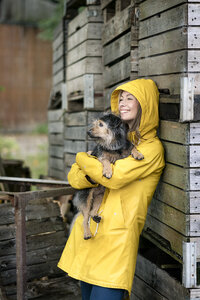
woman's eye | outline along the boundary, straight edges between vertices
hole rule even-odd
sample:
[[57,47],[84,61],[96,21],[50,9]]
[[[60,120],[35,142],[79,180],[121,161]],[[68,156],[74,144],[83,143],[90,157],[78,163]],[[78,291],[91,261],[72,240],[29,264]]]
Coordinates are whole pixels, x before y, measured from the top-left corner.
[[133,98],[128,98],[128,100],[133,100]]
[[119,102],[123,101],[123,99],[119,99]]
[[101,123],[98,124],[100,125],[98,126],[103,127],[103,124]]

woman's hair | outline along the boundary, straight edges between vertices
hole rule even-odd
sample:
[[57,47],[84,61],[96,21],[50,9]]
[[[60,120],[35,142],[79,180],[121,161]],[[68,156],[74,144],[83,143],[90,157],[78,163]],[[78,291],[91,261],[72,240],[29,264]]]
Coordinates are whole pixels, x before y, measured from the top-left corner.
[[[129,132],[135,131],[135,135],[134,140],[135,145],[137,145],[139,143],[141,136],[139,130],[140,123],[142,114],[142,111],[141,106],[138,100],[137,100],[139,104],[138,107],[137,116],[136,114],[135,120],[134,118],[129,128]],[[121,95],[124,90],[120,90],[119,97],[120,100]]]

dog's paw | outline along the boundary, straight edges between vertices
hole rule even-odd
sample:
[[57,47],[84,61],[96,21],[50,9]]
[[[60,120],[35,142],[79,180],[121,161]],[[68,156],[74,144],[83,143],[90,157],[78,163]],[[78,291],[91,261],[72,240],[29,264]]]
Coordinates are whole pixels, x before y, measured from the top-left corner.
[[136,155],[132,153],[132,157],[136,159],[137,160],[143,160],[144,158],[143,154],[139,153]]
[[104,172],[103,175],[105,177],[108,179],[110,179],[112,176],[112,172],[110,171],[111,172],[108,171],[106,172]]
[[99,223],[101,221],[101,217],[97,215],[91,218],[97,223]]
[[90,235],[86,236],[84,236],[84,240],[92,239],[90,238],[93,236]]

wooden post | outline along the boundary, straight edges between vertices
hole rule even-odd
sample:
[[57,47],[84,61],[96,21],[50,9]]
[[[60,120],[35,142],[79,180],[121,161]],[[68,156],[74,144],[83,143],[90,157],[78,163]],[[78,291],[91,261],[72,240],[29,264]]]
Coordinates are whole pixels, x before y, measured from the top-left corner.
[[194,117],[194,78],[190,77],[181,77],[180,80],[180,90],[181,88],[180,95],[180,122],[191,121],[193,121]]

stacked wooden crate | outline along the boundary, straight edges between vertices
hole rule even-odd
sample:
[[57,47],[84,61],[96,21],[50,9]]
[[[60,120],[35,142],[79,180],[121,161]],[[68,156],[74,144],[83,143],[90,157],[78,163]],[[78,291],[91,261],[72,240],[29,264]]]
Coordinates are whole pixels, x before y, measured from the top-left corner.
[[100,5],[87,5],[75,18],[70,21],[68,25],[67,48],[67,66],[66,70],[67,78],[67,112],[64,118],[64,155],[65,169],[67,174],[75,158],[77,152],[90,150],[92,146],[87,136],[87,127],[91,122],[104,108],[103,92],[102,73],[102,53],[101,38],[103,21]]
[[[180,299],[200,299],[200,285],[198,272],[200,257],[200,141],[200,118],[199,109],[200,55],[199,46],[200,20],[199,16],[200,6],[200,1],[186,1],[174,0],[167,1],[161,0],[157,1],[145,0],[140,5],[139,46],[139,66],[138,73],[139,77],[149,77],[155,80],[161,93],[160,98],[160,112],[161,118],[159,134],[165,148],[166,160],[166,167],[149,209],[146,224],[142,235],[151,241],[181,264],[183,269],[183,285],[188,288],[188,292]],[[155,282],[150,282],[137,270],[136,274],[148,286],[150,291],[149,297],[157,297],[154,299],[173,299],[177,298],[173,292],[167,294],[158,289],[160,295],[156,295],[154,290]],[[135,299],[148,299],[136,293]]]
[[102,0],[101,5],[104,17],[104,24],[102,37],[103,51],[104,79],[104,90],[106,102],[104,106],[109,107],[110,105],[110,96],[115,86],[131,79],[137,78],[138,66],[138,11],[136,3],[138,1],[128,0]]
[[[28,286],[34,283],[36,279],[38,280],[45,276],[45,278],[49,277],[54,278],[63,275],[62,271],[56,267],[66,241],[66,234],[63,221],[60,217],[60,210],[57,203],[50,202],[47,200],[37,200],[27,206],[26,213],[27,250],[27,272]],[[0,283],[0,287],[5,291],[7,298],[12,300],[16,299],[16,239],[15,241],[16,232],[14,208],[11,204],[1,204],[0,215],[0,268],[1,272]],[[36,296],[40,296],[44,293],[45,287],[39,294],[37,289],[28,288],[28,299],[36,298]],[[56,295],[54,294],[54,299],[56,299]]]

